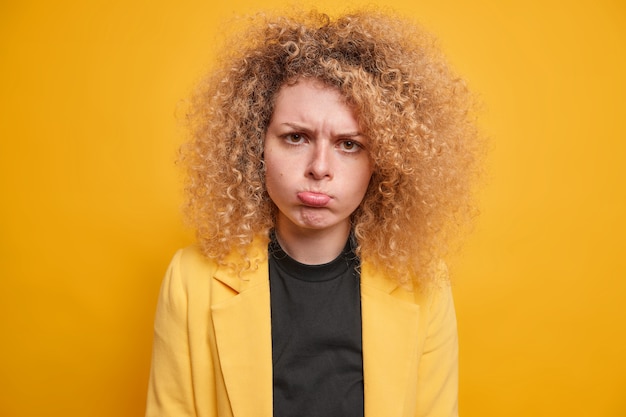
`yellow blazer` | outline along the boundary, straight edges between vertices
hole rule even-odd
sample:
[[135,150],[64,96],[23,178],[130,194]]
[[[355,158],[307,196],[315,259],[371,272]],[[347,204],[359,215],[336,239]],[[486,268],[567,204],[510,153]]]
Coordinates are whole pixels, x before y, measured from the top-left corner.
[[[273,417],[270,294],[266,255],[268,246],[257,243],[251,247],[261,261],[256,269],[239,276],[201,255],[197,248],[192,247],[181,250],[174,256],[162,285],[155,321],[153,354],[146,413],[146,417],[227,417]],[[457,416],[458,359],[456,321],[449,285],[444,284],[425,293],[410,292],[373,271],[363,261],[361,278],[362,331],[365,417],[402,417],[417,416],[446,417]]]

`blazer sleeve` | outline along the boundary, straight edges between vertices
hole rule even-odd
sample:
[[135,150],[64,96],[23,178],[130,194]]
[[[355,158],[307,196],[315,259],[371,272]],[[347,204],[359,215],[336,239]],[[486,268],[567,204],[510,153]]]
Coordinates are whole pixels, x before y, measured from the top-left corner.
[[174,257],[168,269],[162,284],[155,318],[152,360],[147,398],[146,417],[157,417],[174,416],[179,417],[196,416],[194,404],[190,350],[188,331],[188,297],[181,271],[181,263],[182,251],[178,251]]
[[416,416],[421,417],[458,417],[458,342],[456,318],[451,289],[449,283],[445,282],[440,284],[432,293],[428,310],[429,314],[428,329],[418,371],[418,384]]

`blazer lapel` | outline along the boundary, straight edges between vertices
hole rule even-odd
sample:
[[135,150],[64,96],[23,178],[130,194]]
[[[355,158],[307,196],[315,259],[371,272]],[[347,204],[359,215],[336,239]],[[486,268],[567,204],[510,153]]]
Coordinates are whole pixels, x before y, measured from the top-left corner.
[[[216,272],[215,279],[233,289],[233,296],[211,306],[217,349],[222,372],[233,414],[238,417],[273,416],[272,378],[271,316],[268,272],[267,261],[261,261],[255,270],[244,273],[241,277],[221,269]],[[256,245],[260,251],[263,246]]]
[[415,397],[415,393],[409,392],[415,388],[416,380],[419,306],[391,294],[395,291],[407,294],[405,290],[399,288],[396,284],[373,271],[365,263],[362,268],[361,281],[362,320],[365,417],[379,416],[396,417],[407,415],[412,407],[411,403]]

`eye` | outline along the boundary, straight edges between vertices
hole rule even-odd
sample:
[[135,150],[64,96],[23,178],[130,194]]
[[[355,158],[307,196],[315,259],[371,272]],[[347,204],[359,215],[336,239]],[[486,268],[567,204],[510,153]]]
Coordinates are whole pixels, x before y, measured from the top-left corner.
[[340,143],[340,147],[343,151],[351,153],[357,152],[362,149],[361,145],[358,142],[350,140],[345,140]]
[[288,133],[283,136],[286,141],[287,142],[291,144],[297,144],[302,143],[305,139],[303,135],[298,133]]

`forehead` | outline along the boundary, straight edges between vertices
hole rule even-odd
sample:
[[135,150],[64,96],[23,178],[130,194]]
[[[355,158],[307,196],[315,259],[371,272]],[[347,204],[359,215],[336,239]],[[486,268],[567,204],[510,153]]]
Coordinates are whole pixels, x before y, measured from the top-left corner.
[[291,123],[303,123],[318,126],[330,126],[336,129],[358,132],[360,129],[354,109],[350,106],[337,88],[323,83],[314,79],[301,79],[293,83],[283,85],[279,90],[276,96],[273,113],[270,124]]

